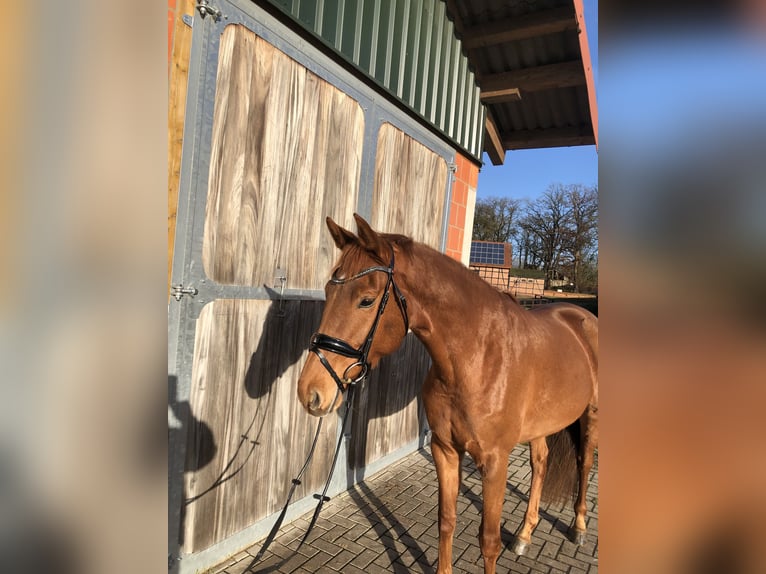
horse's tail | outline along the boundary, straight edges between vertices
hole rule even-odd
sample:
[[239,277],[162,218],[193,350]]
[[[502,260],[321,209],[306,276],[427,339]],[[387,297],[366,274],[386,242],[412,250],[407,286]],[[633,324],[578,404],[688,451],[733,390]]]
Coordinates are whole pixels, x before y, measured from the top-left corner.
[[547,462],[547,468],[544,480],[541,498],[544,502],[563,503],[574,501],[577,494],[579,479],[579,474],[577,460],[580,444],[580,421],[576,421],[564,429],[545,438],[549,451]]

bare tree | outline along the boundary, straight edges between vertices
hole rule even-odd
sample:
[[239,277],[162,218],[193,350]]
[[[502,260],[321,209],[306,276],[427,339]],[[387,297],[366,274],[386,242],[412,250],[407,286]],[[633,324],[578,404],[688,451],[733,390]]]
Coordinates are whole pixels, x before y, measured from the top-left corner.
[[570,185],[552,184],[536,200],[523,203],[519,200],[508,198],[490,198],[477,201],[472,238],[479,240],[506,242],[514,239],[519,267],[544,270],[545,288],[550,288],[552,278],[567,276],[576,291],[595,290],[597,285],[598,245],[598,192],[596,187],[589,187],[577,184]]
[[525,216],[522,221],[521,225],[529,240],[527,247],[531,253],[532,257],[539,260],[545,275],[545,289],[549,288],[551,280],[560,268],[565,242],[569,233],[569,225],[571,216],[565,188],[561,184],[552,185],[536,200],[528,204]]
[[538,268],[541,262],[537,254],[538,250],[535,248],[536,244],[534,236],[531,235],[529,230],[525,227],[523,219],[520,225],[520,230],[517,236],[518,248],[518,266],[522,269],[534,269]]
[[473,239],[486,241],[507,242],[516,237],[519,228],[520,210],[521,203],[518,199],[491,197],[477,201],[474,216]]
[[571,262],[571,276],[575,291],[579,292],[582,287],[583,265],[591,260],[597,250],[598,236],[598,195],[597,188],[578,185],[570,185],[565,188],[565,195],[569,212],[569,230],[564,242],[564,250]]

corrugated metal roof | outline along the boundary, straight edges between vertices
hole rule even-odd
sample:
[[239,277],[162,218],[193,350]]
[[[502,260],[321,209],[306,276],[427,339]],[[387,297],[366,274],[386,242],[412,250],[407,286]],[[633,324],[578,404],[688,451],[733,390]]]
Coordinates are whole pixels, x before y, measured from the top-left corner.
[[595,120],[595,95],[592,88],[581,0],[445,0],[481,89],[482,99],[487,109],[487,135],[484,147],[495,164],[502,163],[506,150],[596,143]]
[[597,112],[581,0],[254,0],[274,7],[373,81],[478,161],[485,150],[494,164],[503,163],[506,150],[592,144],[597,143]]
[[481,160],[483,131],[485,120],[484,109],[474,75],[442,0],[264,0],[276,7],[408,107],[476,159]]

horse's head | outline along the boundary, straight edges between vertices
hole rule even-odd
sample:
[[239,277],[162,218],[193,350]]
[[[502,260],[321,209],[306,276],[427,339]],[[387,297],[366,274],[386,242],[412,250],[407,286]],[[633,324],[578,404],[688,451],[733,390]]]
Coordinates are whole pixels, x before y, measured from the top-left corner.
[[397,284],[395,267],[403,247],[412,241],[407,238],[376,233],[363,218],[355,214],[358,230],[358,237],[351,232],[338,226],[331,218],[327,217],[327,225],[336,245],[341,251],[341,255],[325,288],[326,302],[318,333],[311,338],[309,357],[302,371],[298,384],[298,399],[311,415],[322,416],[338,408],[343,402],[341,391],[365,378],[370,368],[376,365],[380,358],[393,352],[399,347],[409,328],[405,299]]

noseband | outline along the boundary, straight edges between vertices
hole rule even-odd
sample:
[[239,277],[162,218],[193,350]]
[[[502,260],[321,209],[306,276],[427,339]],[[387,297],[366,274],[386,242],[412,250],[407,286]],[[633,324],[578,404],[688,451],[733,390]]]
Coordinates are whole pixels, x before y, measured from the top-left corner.
[[[338,285],[350,282],[372,273],[377,272],[386,273],[388,277],[385,289],[378,307],[376,316],[364,342],[359,348],[354,348],[344,340],[320,333],[315,333],[311,338],[309,350],[317,355],[321,363],[330,374],[341,392],[345,391],[344,385],[353,385],[362,381],[369,374],[370,366],[368,357],[378,325],[386,307],[392,286],[399,307],[404,320],[405,336],[409,329],[409,325],[406,300],[399,289],[394,279],[394,253],[392,248],[391,261],[389,267],[377,266],[370,267],[349,278],[341,279],[331,278],[329,284]],[[350,358],[356,361],[345,369],[342,379],[334,370],[322,351],[330,352]],[[352,379],[348,376],[351,369],[361,367],[360,373]]]

